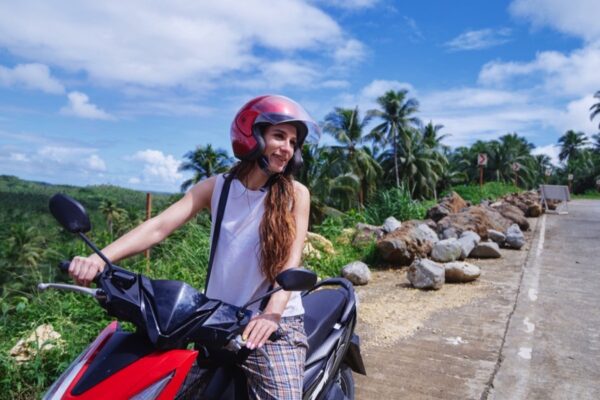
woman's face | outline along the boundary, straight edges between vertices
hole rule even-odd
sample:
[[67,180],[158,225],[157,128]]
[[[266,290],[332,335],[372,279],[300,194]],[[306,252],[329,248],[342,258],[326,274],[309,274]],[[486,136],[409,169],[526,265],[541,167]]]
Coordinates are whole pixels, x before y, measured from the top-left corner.
[[284,171],[287,164],[293,156],[297,142],[297,136],[296,127],[291,124],[280,124],[268,126],[264,133],[265,147],[264,154],[267,158],[269,163],[269,169],[275,173],[280,173]]

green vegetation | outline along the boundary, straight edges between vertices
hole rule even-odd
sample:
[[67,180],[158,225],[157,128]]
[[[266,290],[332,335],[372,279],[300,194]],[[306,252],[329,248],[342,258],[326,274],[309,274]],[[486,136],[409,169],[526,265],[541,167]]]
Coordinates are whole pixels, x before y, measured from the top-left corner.
[[572,196],[573,199],[579,199],[596,200],[600,200],[600,191],[596,190],[590,190],[582,194],[577,194]]
[[[378,262],[374,244],[360,248],[351,245],[347,229],[361,222],[379,225],[390,215],[402,220],[423,219],[427,210],[439,196],[454,190],[474,204],[520,190],[535,188],[541,183],[566,184],[570,173],[574,176],[572,184],[576,198],[600,198],[595,185],[600,178],[600,132],[592,137],[593,143],[581,132],[567,131],[559,140],[561,165],[553,166],[547,156],[531,154],[534,146],[516,133],[507,133],[496,140],[475,142],[470,146],[451,149],[441,143],[449,134],[442,133],[443,126],[430,122],[424,125],[418,117],[419,103],[404,90],[387,92],[378,98],[378,110],[367,110],[363,118],[357,108],[335,108],[325,119],[323,129],[333,140],[331,145],[307,145],[302,149],[305,165],[297,178],[309,188],[311,195],[310,229],[323,235],[332,241],[337,254],[310,258],[305,262],[322,277],[338,275],[342,266],[359,258],[372,265]],[[57,261],[90,252],[83,243],[61,230],[49,214],[47,207],[49,197],[57,192],[65,193],[79,200],[88,210],[94,228],[90,236],[100,248],[140,223],[145,217],[145,194],[112,186],[77,187],[24,181],[12,176],[0,176],[0,352],[0,398],[13,399],[37,398],[109,321],[92,299],[62,292],[36,293],[36,284],[42,281],[68,281],[68,277],[56,270]],[[198,287],[203,287],[209,250],[210,220],[208,213],[202,213],[152,250],[150,263],[141,255],[124,261],[121,266],[156,278],[179,279]],[[182,190],[204,178],[227,169],[232,161],[223,150],[203,146],[187,153],[180,169],[194,173],[193,178],[182,183]],[[18,340],[27,336],[42,323],[50,323],[62,336],[62,343],[21,365],[8,354]],[[182,196],[154,193],[153,198],[153,214],[159,212]],[[480,171],[476,164],[478,153],[488,154],[488,164],[483,171],[485,186],[477,185]],[[590,108],[592,119],[600,114],[600,102]],[[521,169],[516,175],[513,169],[517,163]],[[366,131],[371,121],[375,126],[370,132]]]

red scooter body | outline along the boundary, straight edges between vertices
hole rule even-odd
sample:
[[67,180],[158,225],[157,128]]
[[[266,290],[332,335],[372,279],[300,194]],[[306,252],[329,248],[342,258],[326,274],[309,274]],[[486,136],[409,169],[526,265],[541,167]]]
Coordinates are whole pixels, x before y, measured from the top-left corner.
[[[130,399],[146,390],[152,390],[152,386],[155,385],[160,394],[156,399],[173,399],[183,382],[198,354],[198,351],[177,349],[164,351],[156,350],[132,363],[80,394],[73,394],[74,389],[88,370],[91,364],[118,329],[118,323],[115,321],[108,325],[88,348],[80,356],[49,391],[45,398],[70,400],[81,399]],[[64,387],[69,385],[63,394],[60,389]]]

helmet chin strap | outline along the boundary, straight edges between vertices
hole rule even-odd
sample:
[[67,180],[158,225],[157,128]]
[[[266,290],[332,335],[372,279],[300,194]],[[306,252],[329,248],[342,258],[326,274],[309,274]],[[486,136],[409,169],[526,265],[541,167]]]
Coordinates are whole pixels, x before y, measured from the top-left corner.
[[269,162],[267,157],[263,154],[258,159],[258,165],[260,168],[269,178],[277,174],[277,173],[272,172],[269,168]]

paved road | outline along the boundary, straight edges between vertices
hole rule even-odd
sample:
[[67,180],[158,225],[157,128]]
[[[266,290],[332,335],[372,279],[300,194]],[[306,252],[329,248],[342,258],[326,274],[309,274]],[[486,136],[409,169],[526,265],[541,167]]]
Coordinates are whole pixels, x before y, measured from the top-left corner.
[[520,287],[515,310],[510,320],[499,366],[489,393],[488,399],[600,399],[600,257],[600,201],[582,201],[571,201],[568,215],[547,215],[542,219],[531,250]]

